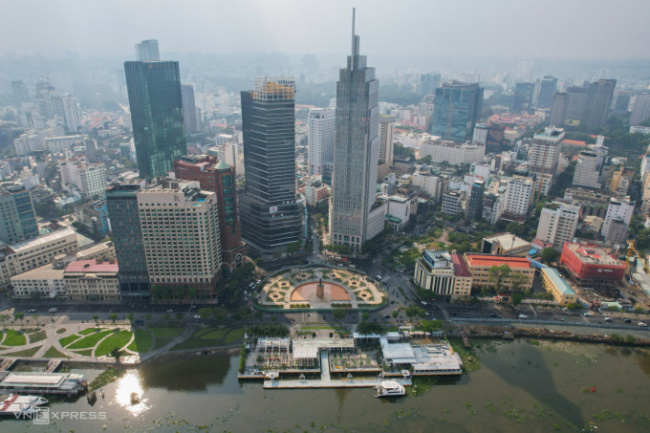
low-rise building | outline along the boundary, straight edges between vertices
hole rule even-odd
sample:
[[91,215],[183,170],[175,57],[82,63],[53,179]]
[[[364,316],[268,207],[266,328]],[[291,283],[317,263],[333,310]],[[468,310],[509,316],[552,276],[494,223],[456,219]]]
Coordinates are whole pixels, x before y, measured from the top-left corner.
[[452,300],[459,297],[469,297],[471,292],[472,284],[472,278],[461,255],[451,254],[445,251],[426,250],[416,261],[415,266],[414,282],[421,288],[430,291],[432,295],[451,296]]
[[548,267],[543,267],[540,272],[542,285],[546,291],[552,293],[555,301],[560,304],[564,305],[578,302],[577,301],[577,296],[575,292],[571,287],[560,275],[556,269]]
[[56,264],[52,263],[11,277],[11,285],[14,298],[35,299],[66,300],[66,289],[64,279],[64,266],[60,263]]
[[481,246],[481,253],[502,256],[511,256],[526,257],[531,249],[531,243],[511,233],[503,233],[483,239]]
[[68,300],[77,301],[117,301],[121,300],[119,282],[117,277],[119,268],[116,261],[105,262],[93,259],[91,260],[80,260],[70,263],[65,269],[63,276],[65,283]]
[[109,241],[100,243],[79,251],[76,254],[76,260],[88,260],[95,259],[105,261],[116,258],[115,247],[113,241]]
[[[515,257],[497,256],[485,254],[465,254],[464,258],[467,268],[472,276],[472,288],[485,287],[493,287],[498,291],[504,288],[511,290],[513,285],[513,275],[517,273],[523,274],[526,278],[520,286],[519,290],[526,290],[532,288],[535,271],[529,260],[521,257]],[[500,287],[496,287],[497,283],[490,278],[490,269],[494,267],[498,267],[504,265],[510,267],[510,275],[502,280]]]
[[626,264],[613,257],[600,246],[586,242],[582,243],[575,243],[565,242],[561,257],[561,262],[577,282],[583,286],[608,285],[614,285],[623,279],[625,274]]
[[485,146],[478,144],[463,143],[449,140],[430,140],[421,144],[420,149],[420,159],[430,155],[432,163],[441,163],[446,162],[452,165],[468,164],[475,163],[481,163],[485,155]]

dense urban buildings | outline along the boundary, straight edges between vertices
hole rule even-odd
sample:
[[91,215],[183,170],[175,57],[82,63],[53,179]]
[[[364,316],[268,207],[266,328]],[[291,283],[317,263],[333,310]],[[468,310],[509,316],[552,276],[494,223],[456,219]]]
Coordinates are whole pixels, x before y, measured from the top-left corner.
[[622,280],[624,276],[626,264],[616,259],[598,245],[586,242],[580,243],[572,243],[566,242],[561,255],[561,262],[566,268],[574,280],[585,287],[591,287],[599,285],[613,285]]
[[336,245],[346,245],[359,252],[365,242],[379,233],[369,231],[371,215],[375,200],[378,162],[379,158],[378,139],[379,126],[378,103],[378,82],[375,78],[375,69],[367,66],[366,57],[359,54],[359,37],[354,34],[354,16],[353,18],[352,51],[347,60],[347,68],[340,70],[337,86],[336,129],[336,139],[334,151],[334,167],[332,205],[330,213],[331,223],[331,242]]
[[240,199],[240,208],[242,231],[242,237],[246,243],[261,252],[269,254],[285,250],[289,245],[302,240],[302,209],[296,198],[295,175],[295,83],[293,79],[261,77],[256,80],[254,90],[241,92],[243,138],[245,143],[244,149],[246,192]]
[[610,79],[602,79],[584,86],[575,86],[569,87],[565,92],[556,92],[554,96],[550,116],[550,124],[553,126],[561,126],[565,125],[592,128],[598,128],[604,126],[613,100],[614,90],[616,86],[616,80]]
[[137,160],[140,176],[147,179],[165,175],[171,170],[173,161],[187,153],[184,125],[179,66],[177,61],[128,61],[124,63]]
[[445,140],[464,141],[471,140],[477,119],[481,111],[484,89],[480,87],[478,83],[465,83],[457,81],[443,83],[435,92],[435,103],[432,122],[431,134],[440,137]]
[[420,157],[431,156],[431,163],[441,163],[445,162],[452,165],[456,165],[478,163],[482,162],[485,155],[485,146],[480,144],[463,143],[449,140],[429,140],[422,143],[420,147]]

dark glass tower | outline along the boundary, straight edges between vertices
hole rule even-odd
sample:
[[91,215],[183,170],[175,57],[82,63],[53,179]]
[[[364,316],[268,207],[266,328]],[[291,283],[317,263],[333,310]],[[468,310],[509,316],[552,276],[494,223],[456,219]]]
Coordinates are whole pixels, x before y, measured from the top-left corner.
[[109,187],[106,191],[106,197],[108,210],[119,269],[118,280],[120,285],[121,297],[124,302],[145,302],[150,300],[151,296],[145,251],[136,194],[141,189],[139,184],[123,184]]
[[533,93],[534,95],[535,84],[531,82],[520,82],[516,84],[514,96],[511,108],[511,111],[515,112],[519,112],[530,107],[532,103]]
[[539,93],[537,103],[537,108],[550,108],[552,104],[553,100],[553,96],[556,90],[557,86],[557,79],[551,76],[544,76],[540,83]]
[[263,253],[269,253],[285,250],[288,245],[302,239],[302,216],[300,204],[296,201],[295,176],[295,81],[287,79],[264,78],[257,78],[254,91],[241,91],[242,122],[244,149],[246,192],[240,199],[240,208],[242,236],[246,243]]
[[125,65],[126,78],[133,130],[139,172],[141,177],[148,179],[159,176],[165,176],[172,168],[173,161],[188,153],[184,130],[183,108],[181,94],[179,66],[178,62],[170,61],[127,61]]
[[0,240],[10,244],[37,237],[39,233],[36,221],[36,217],[31,197],[29,191],[20,183],[4,183],[0,189]]
[[468,220],[472,221],[476,220],[480,220],[482,217],[482,211],[483,201],[484,195],[485,185],[484,181],[480,180],[476,180],[472,186],[470,200],[468,210]]
[[459,81],[444,82],[442,87],[436,89],[435,96],[435,102],[431,133],[444,139],[463,142],[472,139],[473,132],[476,122],[481,110],[483,95],[483,88],[479,87],[478,83],[467,84]]
[[347,245],[359,251],[365,242],[373,235],[368,233],[368,216],[375,202],[376,186],[379,155],[379,145],[378,82],[375,78],[375,70],[366,66],[366,57],[359,54],[359,37],[354,34],[354,11],[353,14],[352,39],[352,53],[347,59],[347,68],[340,70],[339,79],[337,83],[336,136],[334,151],[334,167],[332,193],[331,226],[331,240],[334,245]]

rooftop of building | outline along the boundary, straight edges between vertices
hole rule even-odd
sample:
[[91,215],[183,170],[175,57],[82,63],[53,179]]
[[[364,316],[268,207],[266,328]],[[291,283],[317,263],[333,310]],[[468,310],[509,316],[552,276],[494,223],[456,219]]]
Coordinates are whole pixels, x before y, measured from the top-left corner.
[[18,281],[41,280],[59,280],[63,278],[64,270],[63,266],[56,265],[53,263],[46,265],[11,277],[11,281]]
[[453,264],[454,271],[454,275],[458,277],[470,277],[471,275],[468,269],[466,264],[461,255],[457,254],[452,254],[451,257]]
[[575,296],[576,294],[569,284],[564,280],[556,269],[548,267],[542,268],[542,272],[544,272],[563,295]]
[[[18,253],[22,251],[32,249],[37,247],[63,238],[71,235],[75,235],[75,241],[77,241],[76,232],[71,228],[65,228],[63,229],[54,231],[46,235],[40,236],[36,238],[23,241],[9,246],[14,252]],[[2,244],[0,241],[0,245]]]
[[569,139],[564,139],[563,141],[563,145],[567,146],[582,147],[587,147],[587,143],[585,141]]
[[425,260],[435,269],[448,268],[452,267],[452,258],[448,251],[425,250],[422,255]]
[[116,261],[111,262],[107,261],[98,262],[97,260],[93,259],[91,260],[78,260],[71,263],[65,268],[65,273],[116,273],[119,271],[119,267]]
[[517,249],[530,246],[530,242],[527,241],[513,234],[507,232],[488,237],[483,240],[491,243],[498,242],[504,249],[508,250]]
[[563,133],[564,133],[564,129],[555,127],[553,126],[548,126],[550,127],[545,127],[543,131],[541,130],[536,132],[534,135],[535,138],[539,137],[542,138],[558,138],[558,140]]
[[586,264],[620,266],[625,266],[622,262],[616,259],[606,252],[604,249],[597,245],[593,244],[583,244],[566,242],[564,248],[574,254],[581,262]]
[[498,266],[505,265],[511,268],[518,268],[527,269],[531,267],[530,263],[527,258],[519,257],[498,256],[486,254],[465,254],[465,257],[469,265],[469,266],[486,267]]

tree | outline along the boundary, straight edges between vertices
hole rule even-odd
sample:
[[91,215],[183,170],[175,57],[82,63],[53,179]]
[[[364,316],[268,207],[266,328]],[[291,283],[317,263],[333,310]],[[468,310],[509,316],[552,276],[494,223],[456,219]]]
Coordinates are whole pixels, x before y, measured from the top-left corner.
[[512,302],[514,305],[518,305],[522,302],[523,298],[523,293],[521,292],[516,292],[512,294],[511,298]]
[[179,313],[181,312],[177,313],[176,314],[176,319],[178,320],[182,320],[184,315],[182,314],[184,313]]
[[222,307],[216,307],[213,311],[213,315],[214,319],[218,321],[222,321],[226,318],[228,314],[227,310]]
[[527,275],[521,272],[513,272],[510,277],[511,284],[511,288],[512,292],[516,293],[521,292],[522,288],[530,281]]
[[333,312],[333,317],[338,320],[344,320],[347,314],[347,310],[343,309],[338,309]]
[[510,276],[511,270],[509,266],[504,264],[499,266],[492,266],[489,270],[489,275],[488,279],[495,284],[495,288],[498,293],[501,289],[502,282]]
[[169,321],[171,317],[169,314],[165,313],[162,317],[164,321]]
[[20,320],[22,325],[22,323],[24,319],[24,313],[22,312],[17,312],[14,314],[14,318],[17,320]]
[[150,314],[146,314],[145,316],[145,320],[150,321],[151,321],[152,317],[152,315]]
[[364,321],[368,321],[370,318],[370,313],[368,312],[363,312],[361,316],[363,322]]
[[202,320],[203,319],[208,319],[211,315],[212,317],[212,310],[209,308],[202,308],[198,310],[198,313]]
[[113,322],[114,325],[118,317],[116,313],[112,313],[109,315],[109,319]]
[[506,229],[508,232],[518,236],[524,233],[524,229],[523,225],[514,222],[510,222],[506,227]]
[[399,316],[399,312],[400,311],[397,310],[393,311],[392,316],[393,318],[397,318]]
[[421,326],[422,330],[426,332],[432,332],[436,330],[438,330],[442,328],[442,321],[438,320],[424,320],[426,321],[422,321]]
[[555,262],[560,257],[560,253],[552,247],[542,249],[541,260],[544,263],[548,263]]
[[418,306],[413,305],[406,308],[405,313],[408,318],[409,316],[409,321],[412,321],[413,316],[414,317],[423,317],[425,312],[424,309]]
[[363,321],[357,325],[356,330],[359,334],[369,335],[370,334],[385,334],[387,331],[385,327],[378,323],[374,322]]
[[97,315],[93,315],[92,318],[95,322],[97,325],[99,317],[98,315]]
[[134,322],[134,314],[132,313],[128,313],[126,317],[129,322],[132,323]]

